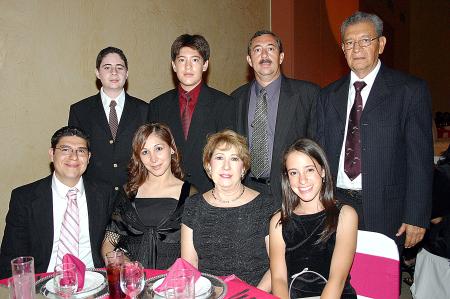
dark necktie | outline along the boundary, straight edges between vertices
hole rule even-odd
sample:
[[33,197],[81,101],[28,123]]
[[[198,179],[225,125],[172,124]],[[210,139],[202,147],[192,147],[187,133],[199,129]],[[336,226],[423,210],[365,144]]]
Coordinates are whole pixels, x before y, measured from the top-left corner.
[[355,100],[350,112],[348,124],[346,140],[345,147],[345,151],[344,170],[347,175],[352,182],[361,172],[361,156],[360,133],[360,120],[363,108],[361,93],[361,91],[367,84],[363,81],[357,81],[354,83],[355,91]]
[[184,135],[186,141],[187,139],[190,125],[190,121],[189,108],[190,96],[189,94],[185,94],[186,103],[182,114],[182,120],[181,118],[183,131]]
[[262,88],[257,99],[255,112],[254,119],[252,123],[253,130],[252,134],[251,155],[251,172],[256,178],[260,178],[269,168],[268,155],[269,157],[268,142],[268,127],[267,94],[266,89]]
[[118,118],[117,113],[115,107],[117,104],[115,100],[112,100],[110,104],[109,123],[109,124],[113,139],[117,138],[116,137],[117,132],[118,128]]

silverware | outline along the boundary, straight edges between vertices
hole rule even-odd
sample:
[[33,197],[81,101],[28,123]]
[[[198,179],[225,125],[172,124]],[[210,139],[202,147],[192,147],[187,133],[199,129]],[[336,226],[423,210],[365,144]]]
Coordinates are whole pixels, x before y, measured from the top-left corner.
[[249,291],[250,289],[248,288],[246,289],[245,289],[229,297],[229,299],[241,299],[246,297],[248,295],[243,296],[245,297],[241,297],[239,296]]

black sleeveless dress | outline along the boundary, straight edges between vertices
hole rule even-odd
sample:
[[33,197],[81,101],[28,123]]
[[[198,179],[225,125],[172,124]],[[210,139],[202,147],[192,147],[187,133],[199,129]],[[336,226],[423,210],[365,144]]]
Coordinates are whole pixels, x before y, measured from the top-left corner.
[[181,218],[184,208],[185,199],[189,196],[191,184],[185,181],[182,187],[181,193],[178,201],[172,198],[153,198],[149,199],[141,198],[128,198],[124,190],[120,191],[116,200],[114,211],[110,223],[106,229],[107,235],[115,246],[125,251],[130,260],[136,260],[142,263],[144,268],[161,269],[166,269],[171,266],[180,255],[180,236]]
[[[282,234],[286,247],[285,257],[288,274],[288,286],[291,285],[293,275],[298,273],[305,269],[319,273],[328,280],[332,256],[334,249],[336,238],[335,232],[325,243],[317,242],[325,225],[325,210],[315,214],[301,216],[293,214],[290,220],[282,226]],[[326,282],[316,274],[309,273],[305,273],[295,279],[292,285],[290,298],[298,298],[316,296],[320,296],[326,284]],[[350,284],[350,277],[347,278],[341,298],[350,299],[357,298],[354,290]]]

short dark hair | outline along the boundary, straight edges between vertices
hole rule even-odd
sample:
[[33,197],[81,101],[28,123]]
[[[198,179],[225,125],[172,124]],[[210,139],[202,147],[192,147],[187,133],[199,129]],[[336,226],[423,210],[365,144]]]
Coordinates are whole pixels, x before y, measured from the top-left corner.
[[182,47],[188,47],[198,51],[205,62],[209,60],[210,54],[210,48],[208,43],[205,38],[201,35],[197,35],[183,34],[176,38],[171,47],[171,60],[174,62]]
[[343,22],[341,26],[341,39],[345,38],[344,37],[344,34],[348,26],[360,23],[366,22],[371,23],[374,25],[376,33],[379,37],[383,35],[383,22],[377,15],[363,12],[359,11],[357,11],[354,13]]
[[85,140],[87,145],[88,151],[90,148],[90,140],[88,135],[80,128],[73,126],[66,126],[59,129],[55,132],[51,138],[51,146],[54,150],[62,137],[72,136],[76,136],[81,138]]
[[250,55],[251,51],[252,41],[257,37],[268,34],[268,35],[272,35],[275,39],[280,53],[284,52],[283,51],[283,48],[281,40],[276,34],[271,31],[263,29],[256,32],[255,33],[250,40],[248,44],[248,55]]
[[127,59],[124,53],[121,49],[115,47],[109,46],[109,47],[102,49],[99,53],[96,60],[96,68],[99,69],[102,61],[106,55],[107,56],[109,54],[114,53],[118,54],[124,62],[125,64],[125,66],[128,70],[128,64]]

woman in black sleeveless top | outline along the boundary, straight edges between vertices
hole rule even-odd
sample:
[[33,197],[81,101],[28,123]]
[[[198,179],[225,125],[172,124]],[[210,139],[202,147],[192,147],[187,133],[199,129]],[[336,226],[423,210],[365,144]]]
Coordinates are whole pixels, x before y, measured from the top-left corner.
[[145,268],[168,269],[180,255],[180,224],[186,198],[196,192],[189,182],[183,181],[183,173],[180,167],[180,156],[169,128],[162,124],[155,123],[142,125],[136,132],[132,144],[132,157],[129,164],[129,180],[123,189],[119,191],[110,223],[106,230],[106,234],[102,247],[102,254],[117,249],[122,249],[130,260],[138,260]]
[[[283,198],[281,211],[274,215],[270,224],[270,263],[273,294],[282,298],[297,298],[317,296],[321,298],[356,298],[356,294],[350,283],[349,273],[356,248],[357,226],[358,221],[356,211],[349,206],[338,204],[333,196],[333,184],[328,163],[322,149],[314,142],[308,139],[300,139],[288,148],[283,156],[282,179]],[[297,275],[304,270],[309,272]]]

